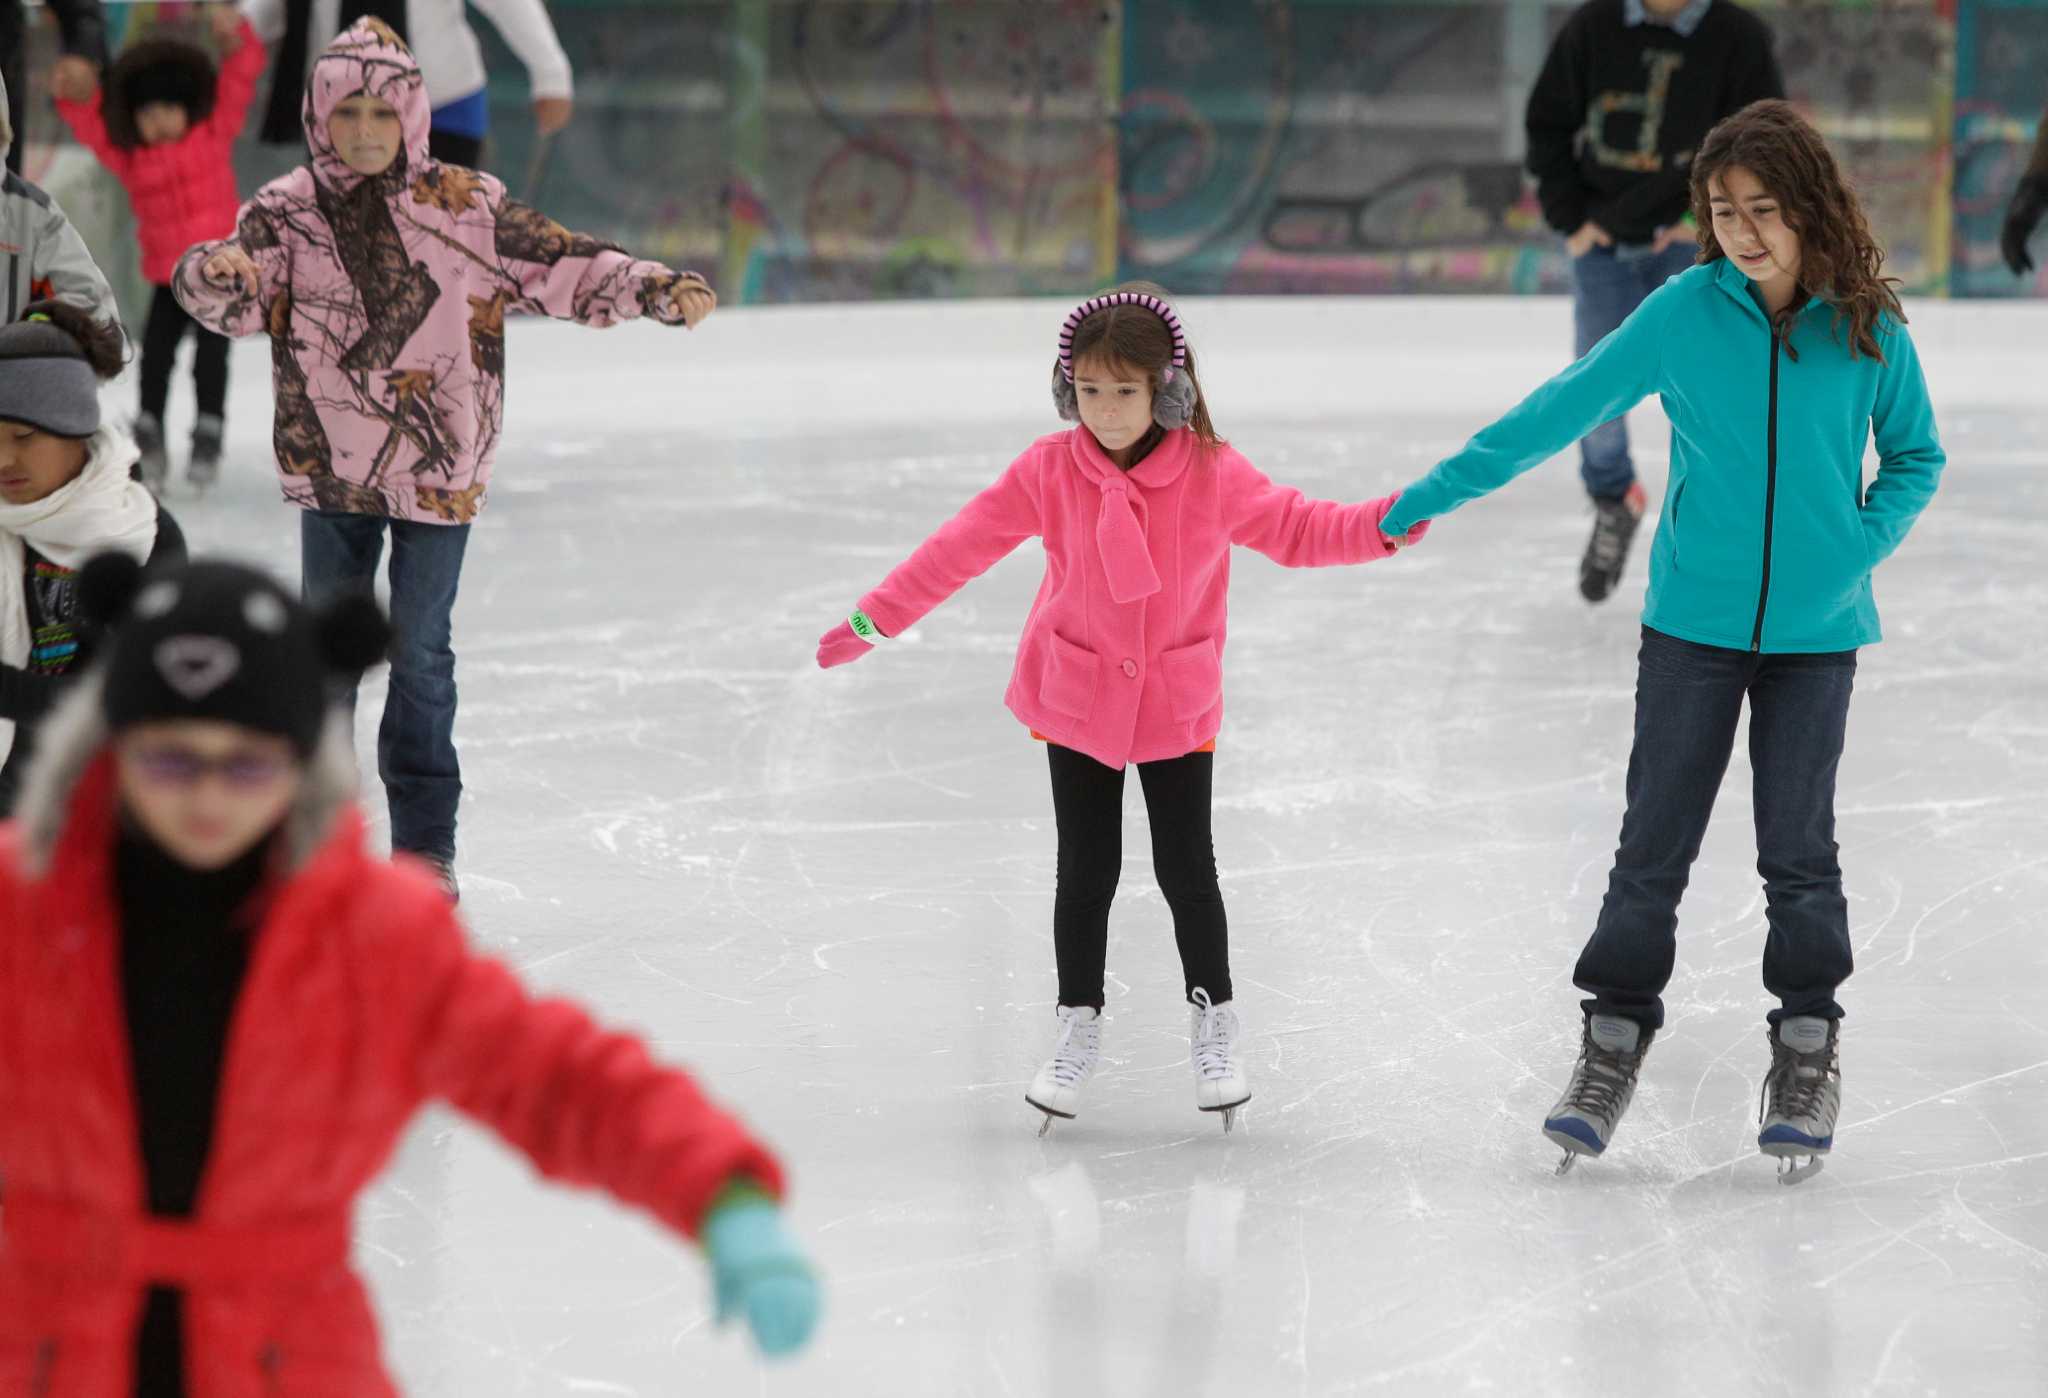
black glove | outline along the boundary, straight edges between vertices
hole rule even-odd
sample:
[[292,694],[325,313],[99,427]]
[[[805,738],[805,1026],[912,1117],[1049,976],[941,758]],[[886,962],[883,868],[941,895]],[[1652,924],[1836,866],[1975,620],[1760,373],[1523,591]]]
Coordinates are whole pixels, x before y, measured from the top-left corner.
[[2001,249],[2006,262],[2016,276],[2024,276],[2033,271],[2035,266],[2025,245],[2048,208],[2048,175],[2030,175],[2020,181],[2007,212],[2001,236]]

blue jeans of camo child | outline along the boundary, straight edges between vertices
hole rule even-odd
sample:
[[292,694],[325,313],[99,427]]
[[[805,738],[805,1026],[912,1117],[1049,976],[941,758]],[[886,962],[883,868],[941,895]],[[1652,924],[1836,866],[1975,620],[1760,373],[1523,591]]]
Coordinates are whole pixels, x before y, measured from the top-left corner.
[[[453,733],[457,702],[452,643],[452,615],[470,526],[430,524],[368,515],[307,511],[302,514],[302,588],[307,602],[315,606],[347,593],[372,594],[387,531],[391,541],[390,582],[393,641],[387,698],[379,729],[378,770],[387,792],[393,849],[445,860],[455,857],[457,809],[463,787]],[[353,716],[357,687],[351,683],[341,696]]]

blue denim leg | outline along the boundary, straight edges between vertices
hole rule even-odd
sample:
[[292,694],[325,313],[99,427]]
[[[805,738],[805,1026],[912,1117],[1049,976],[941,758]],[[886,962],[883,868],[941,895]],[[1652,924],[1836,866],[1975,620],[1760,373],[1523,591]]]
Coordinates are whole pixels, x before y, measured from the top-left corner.
[[379,734],[378,763],[389,801],[393,849],[451,860],[455,854],[456,818],[462,787],[453,734],[457,703],[451,621],[470,527],[393,520],[392,525],[391,591],[394,638],[388,695]]
[[[302,596],[308,605],[318,607],[348,594],[374,595],[375,580],[383,551],[386,522],[381,516],[307,511],[301,513],[302,561]],[[336,686],[335,697],[353,716],[358,688],[353,679]]]
[[1634,740],[1626,781],[1626,809],[1614,866],[1595,930],[1577,963],[1573,982],[1592,997],[1581,1003],[1586,1012],[1626,1016],[1654,1029],[1663,1024],[1662,993],[1673,971],[1678,909],[1732,751],[1752,659],[1746,652],[1688,643],[1644,627],[1639,661]]
[[1781,1003],[1768,1016],[1773,1025],[1787,1015],[1843,1016],[1835,993],[1854,967],[1835,831],[1834,797],[1857,658],[1856,651],[1821,654],[1764,656],[1750,687],[1750,743],[1759,870],[1765,881],[1768,931],[1763,960],[1763,984]]

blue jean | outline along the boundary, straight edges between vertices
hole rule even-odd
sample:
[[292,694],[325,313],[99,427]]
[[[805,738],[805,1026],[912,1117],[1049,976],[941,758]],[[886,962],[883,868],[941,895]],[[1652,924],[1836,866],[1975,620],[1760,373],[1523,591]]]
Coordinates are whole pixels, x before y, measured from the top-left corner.
[[1834,794],[1857,658],[1855,650],[1820,654],[1756,654],[1683,641],[1644,627],[1640,652],[1634,740],[1626,781],[1627,807],[1615,862],[1595,931],[1577,963],[1573,982],[1591,997],[1582,1003],[1587,1012],[1630,1017],[1653,1029],[1663,1026],[1662,993],[1675,963],[1677,910],[1729,761],[1745,695],[1750,705],[1750,746],[1759,872],[1765,881],[1767,932],[1762,967],[1764,987],[1781,1002],[1767,1017],[1774,1024],[1787,1015],[1843,1016],[1834,993],[1852,971],[1852,952],[1834,828]]
[[[391,540],[390,582],[393,641],[387,698],[379,729],[378,771],[387,791],[393,849],[452,861],[455,852],[456,820],[462,785],[453,732],[457,701],[452,644],[452,617],[470,526],[438,525],[366,515],[309,511],[302,514],[302,589],[308,604],[318,605],[348,593],[372,594],[388,528]],[[358,688],[352,682],[339,697],[353,715]]]
[[[1668,280],[1694,264],[1695,247],[1683,243],[1660,254],[1650,252],[1648,245],[1596,248],[1572,260],[1575,355],[1582,357],[1623,323],[1648,296]],[[1588,494],[1597,499],[1613,499],[1625,494],[1635,478],[1624,416],[1595,428],[1581,440],[1581,476]]]

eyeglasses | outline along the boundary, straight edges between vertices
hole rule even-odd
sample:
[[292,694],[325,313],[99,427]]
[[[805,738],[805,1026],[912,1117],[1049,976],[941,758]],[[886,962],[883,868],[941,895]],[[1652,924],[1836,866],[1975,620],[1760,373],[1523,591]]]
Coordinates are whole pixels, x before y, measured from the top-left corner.
[[210,775],[218,775],[229,788],[248,792],[271,785],[283,778],[293,765],[288,757],[252,751],[235,752],[219,758],[210,758],[183,746],[164,745],[133,748],[128,756],[138,774],[152,785],[190,787]]

